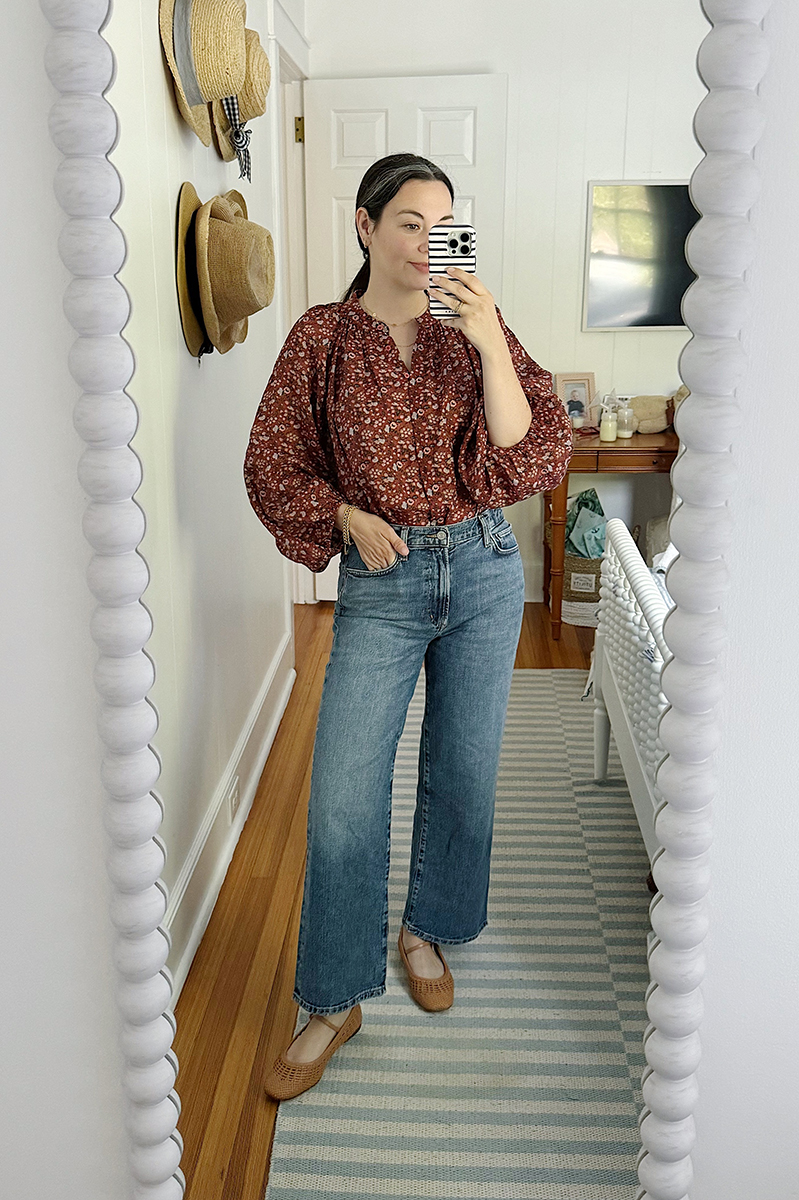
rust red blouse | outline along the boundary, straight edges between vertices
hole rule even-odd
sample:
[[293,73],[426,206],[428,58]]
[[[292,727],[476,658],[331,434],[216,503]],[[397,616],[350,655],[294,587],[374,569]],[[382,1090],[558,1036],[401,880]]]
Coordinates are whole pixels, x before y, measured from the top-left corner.
[[244,463],[244,479],[251,504],[284,555],[318,572],[343,548],[342,534],[335,525],[336,508],[344,501],[400,525],[455,524],[486,508],[509,505],[558,484],[566,472],[572,449],[571,424],[561,401],[552,391],[552,376],[532,360],[496,309],[517,374],[532,411],[532,423],[522,440],[507,448],[490,443],[484,412],[481,355],[460,330],[443,325],[428,312],[422,313],[409,371],[385,323],[367,314],[355,293],[349,300],[313,306],[293,325],[277,359],[254,419]]

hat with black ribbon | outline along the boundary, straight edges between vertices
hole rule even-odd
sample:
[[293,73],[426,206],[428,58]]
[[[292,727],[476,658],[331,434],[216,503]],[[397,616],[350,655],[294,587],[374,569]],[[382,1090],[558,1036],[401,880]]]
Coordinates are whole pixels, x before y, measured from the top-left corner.
[[243,128],[246,122],[263,114],[266,108],[266,99],[271,79],[270,63],[255,30],[245,29],[246,49],[246,70],[244,83],[237,96],[212,102],[210,106],[215,142],[222,158],[227,162],[238,156],[240,165],[240,176],[250,178],[250,167],[248,146],[250,131]]
[[[162,45],[172,75],[177,103],[182,116],[205,145],[211,144],[211,129],[208,105],[215,101],[234,100],[245,83],[247,55],[245,32],[246,7],[240,0],[159,0],[159,21]],[[241,174],[250,177],[248,160],[245,171],[243,162]]]
[[251,182],[251,158],[249,148],[251,131],[243,128],[244,121],[241,116],[238,97],[232,96],[224,98],[219,102],[223,109],[228,123],[227,137],[239,162],[240,172],[239,178],[246,178]]

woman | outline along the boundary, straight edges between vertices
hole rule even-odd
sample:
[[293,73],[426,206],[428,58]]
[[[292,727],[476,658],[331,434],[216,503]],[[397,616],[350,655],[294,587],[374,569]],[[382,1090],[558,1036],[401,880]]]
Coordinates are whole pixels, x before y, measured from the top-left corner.
[[[570,422],[547,373],[533,361],[507,326],[483,282],[459,268],[428,280],[427,241],[431,226],[452,220],[453,187],[442,169],[414,154],[394,154],[370,165],[359,187],[355,220],[365,263],[340,302],[313,306],[294,324],[279,355],[253,424],[243,473],[251,503],[285,555],[319,572],[342,550],[331,654],[327,664],[314,746],[308,824],[308,850],[293,999],[311,1015],[265,1080],[268,1094],[282,1100],[315,1085],[332,1053],[361,1027],[361,1001],[385,992],[387,940],[387,885],[391,788],[396,748],[422,665],[426,687],[409,887],[398,945],[415,1000],[433,1012],[453,1003],[454,983],[440,947],[475,940],[486,922],[495,786],[509,691],[524,608],[524,576],[519,548],[501,507],[558,484],[566,471],[572,447]],[[444,300],[459,315],[440,321],[428,312],[428,294]]]

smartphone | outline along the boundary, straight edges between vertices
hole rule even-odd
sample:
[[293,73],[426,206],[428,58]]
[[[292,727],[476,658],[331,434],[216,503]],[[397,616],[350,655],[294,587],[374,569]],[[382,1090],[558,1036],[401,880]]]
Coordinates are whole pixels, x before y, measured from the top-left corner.
[[[436,274],[446,276],[447,266],[455,265],[472,274],[476,274],[476,231],[471,224],[446,222],[431,227],[428,237],[428,259],[430,282],[432,286],[432,276]],[[429,312],[435,317],[440,319],[457,316],[457,303],[454,309],[449,307],[440,299],[432,294],[429,298]]]

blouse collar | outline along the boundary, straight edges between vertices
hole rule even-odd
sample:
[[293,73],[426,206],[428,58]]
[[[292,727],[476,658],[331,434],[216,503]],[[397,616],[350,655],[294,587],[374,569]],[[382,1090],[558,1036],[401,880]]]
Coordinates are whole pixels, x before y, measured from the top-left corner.
[[[358,302],[364,291],[356,290],[348,300],[342,302],[342,308],[350,316],[360,322],[363,327],[370,328],[386,333],[390,332],[388,324],[378,318],[372,317]],[[417,318],[419,325],[420,334],[439,327],[439,322],[430,314],[429,309],[425,309]]]

